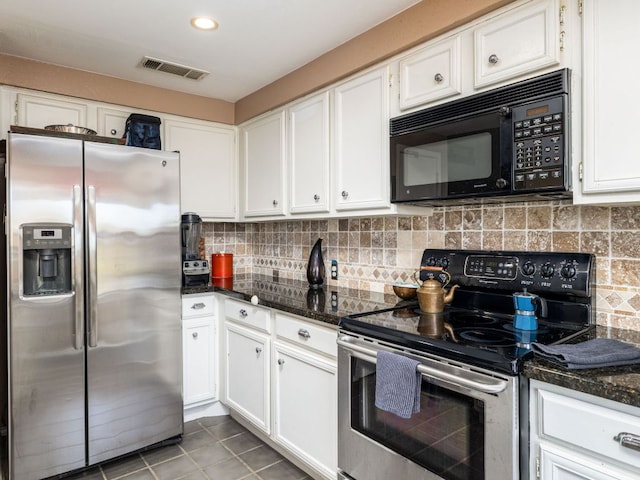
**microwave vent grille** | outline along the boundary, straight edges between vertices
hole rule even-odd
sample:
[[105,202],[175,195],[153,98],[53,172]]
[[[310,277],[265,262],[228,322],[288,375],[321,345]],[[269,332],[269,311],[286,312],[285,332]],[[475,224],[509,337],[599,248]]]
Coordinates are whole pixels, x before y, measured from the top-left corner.
[[569,69],[561,70],[464,98],[391,119],[390,124],[390,135],[400,135],[414,132],[429,126],[435,125],[444,121],[453,121],[472,115],[476,115],[506,106],[531,102],[546,96],[568,93],[569,78]]

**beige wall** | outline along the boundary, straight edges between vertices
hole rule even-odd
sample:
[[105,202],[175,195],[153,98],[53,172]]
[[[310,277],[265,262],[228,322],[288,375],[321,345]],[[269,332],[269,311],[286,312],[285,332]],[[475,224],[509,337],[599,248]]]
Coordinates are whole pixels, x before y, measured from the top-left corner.
[[0,83],[58,94],[229,124],[238,124],[268,110],[311,92],[349,75],[511,2],[515,0],[424,0],[419,3],[282,78],[233,104],[225,101],[148,86],[115,78],[0,54]]

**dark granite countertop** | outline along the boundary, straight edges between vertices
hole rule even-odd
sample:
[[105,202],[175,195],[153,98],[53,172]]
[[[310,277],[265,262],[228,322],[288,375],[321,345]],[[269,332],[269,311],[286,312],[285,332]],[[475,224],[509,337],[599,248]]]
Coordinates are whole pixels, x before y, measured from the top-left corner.
[[[325,285],[317,290],[310,289],[307,282],[295,280],[252,275],[236,275],[232,280],[232,286],[229,278],[219,283],[225,286],[212,285],[197,287],[183,287],[182,294],[213,292],[221,293],[240,300],[250,301],[253,295],[257,296],[261,305],[315,320],[336,328],[341,316],[393,307],[399,299],[393,295]],[[640,365],[623,367],[576,370],[566,370],[538,358],[525,363],[524,373],[527,377],[634,406],[640,407]],[[597,337],[618,339],[640,345],[640,331],[607,328],[598,326],[596,330]]]
[[[640,365],[578,370],[567,370],[536,357],[525,364],[524,373],[527,377],[574,390],[619,402],[633,406],[640,407]],[[598,338],[613,338],[640,346],[640,331],[619,329],[596,326],[596,334]]]
[[235,275],[231,281],[227,279],[221,279],[215,283],[225,286],[212,285],[197,287],[183,287],[182,294],[189,294],[211,292],[221,293],[234,298],[250,301],[253,295],[258,297],[260,305],[316,320],[337,328],[340,317],[355,313],[370,311],[393,307],[400,299],[394,295],[325,285],[317,289],[310,288],[308,282],[282,278],[276,279],[269,276],[247,275]]

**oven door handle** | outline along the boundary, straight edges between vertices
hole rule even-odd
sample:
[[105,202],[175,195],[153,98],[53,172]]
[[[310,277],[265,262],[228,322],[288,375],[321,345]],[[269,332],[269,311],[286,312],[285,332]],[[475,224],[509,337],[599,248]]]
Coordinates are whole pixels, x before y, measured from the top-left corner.
[[[496,378],[488,377],[486,382],[481,382],[464,376],[467,372],[461,369],[461,375],[456,375],[421,364],[417,365],[417,371],[423,375],[457,385],[470,388],[477,391],[490,394],[496,394],[504,391],[507,387],[507,382]],[[377,351],[372,349],[355,344],[348,341],[349,337],[338,337],[337,344],[350,351],[357,354],[356,356],[371,363],[376,363]]]

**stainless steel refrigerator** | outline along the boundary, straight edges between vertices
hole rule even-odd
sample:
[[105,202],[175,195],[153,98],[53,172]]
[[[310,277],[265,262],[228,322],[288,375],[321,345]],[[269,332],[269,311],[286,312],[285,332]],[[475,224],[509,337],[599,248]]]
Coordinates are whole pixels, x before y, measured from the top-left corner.
[[180,313],[181,260],[179,186],[179,154],[85,140],[81,137],[60,138],[14,129],[8,137],[6,230],[7,238],[9,392],[8,397],[8,441],[9,479],[16,480],[40,479],[105,461],[168,439],[178,439],[182,433],[182,357]]

